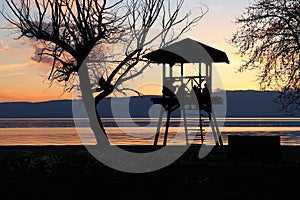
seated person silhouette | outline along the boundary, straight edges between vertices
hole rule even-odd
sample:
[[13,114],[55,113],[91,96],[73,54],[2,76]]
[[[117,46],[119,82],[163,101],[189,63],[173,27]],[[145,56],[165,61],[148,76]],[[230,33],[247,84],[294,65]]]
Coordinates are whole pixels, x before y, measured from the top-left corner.
[[167,82],[166,83],[163,87],[162,93],[163,95],[163,97],[175,98],[175,93],[176,87],[175,87],[171,84],[173,83]]
[[203,110],[204,110],[208,113],[209,117],[209,119],[211,118],[211,114],[212,106],[210,94],[209,90],[206,83],[205,82],[204,87],[202,91],[201,96],[203,100]]
[[176,94],[177,99],[178,99],[182,102],[184,102],[185,98],[187,93],[185,89],[187,87],[185,86],[187,85],[183,84],[179,86],[177,91]]
[[208,114],[209,120],[211,117],[211,99],[209,91],[206,83],[205,82],[204,87],[201,92],[200,88],[196,86],[193,86],[193,91],[194,91],[197,98],[200,109],[206,111]]
[[163,105],[166,110],[170,110],[178,108],[179,102],[177,98],[175,92],[177,87],[173,86],[172,82],[166,82],[164,86],[163,85],[163,90],[162,90],[164,102]]

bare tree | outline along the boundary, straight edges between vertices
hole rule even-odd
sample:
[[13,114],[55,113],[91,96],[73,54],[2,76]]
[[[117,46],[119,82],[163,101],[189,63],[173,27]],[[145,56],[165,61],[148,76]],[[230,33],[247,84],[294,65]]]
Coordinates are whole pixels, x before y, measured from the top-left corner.
[[[52,69],[49,75],[49,81],[65,82],[67,91],[71,90],[76,86],[73,81],[77,77],[79,78],[83,101],[90,119],[91,127],[95,134],[98,144],[100,139],[97,135],[100,128],[105,133],[99,113],[96,108],[99,102],[116,91],[123,93],[127,90],[133,90],[122,86],[127,81],[141,74],[149,65],[142,60],[144,54],[148,52],[154,47],[162,47],[174,41],[195,26],[207,11],[205,5],[200,5],[196,15],[190,11],[183,14],[181,12],[184,4],[183,0],[174,1],[154,0],[122,0],[110,5],[104,0],[6,0],[7,5],[13,13],[13,17],[2,11],[2,15],[19,29],[21,33],[20,37],[26,37],[37,41],[44,46],[39,55],[41,60],[50,58],[52,62]],[[122,49],[117,54],[114,49]],[[158,30],[151,32],[154,28]],[[93,102],[93,107],[89,106]]]
[[283,110],[290,114],[294,114],[299,113],[300,98],[300,10],[300,5],[299,0],[257,0],[244,10],[243,14],[236,19],[236,23],[239,27],[238,31],[232,36],[231,43],[239,49],[239,54],[244,58],[244,62],[240,69],[241,71],[259,69],[258,78],[260,82],[262,90],[269,89],[279,90],[280,94],[276,101],[281,104]]

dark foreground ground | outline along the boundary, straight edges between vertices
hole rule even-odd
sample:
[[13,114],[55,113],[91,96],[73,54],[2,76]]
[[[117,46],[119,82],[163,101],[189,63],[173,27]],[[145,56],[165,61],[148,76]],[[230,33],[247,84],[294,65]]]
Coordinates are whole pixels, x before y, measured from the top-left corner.
[[299,199],[300,195],[300,147],[281,147],[280,157],[273,158],[257,155],[232,157],[228,155],[228,149],[225,145],[222,149],[214,148],[210,154],[202,160],[197,158],[197,147],[192,147],[185,155],[169,166],[157,171],[141,174],[134,174],[117,171],[102,164],[87,152],[84,146],[61,146],[59,147],[0,147],[0,195],[2,199],[103,199],[221,199]]

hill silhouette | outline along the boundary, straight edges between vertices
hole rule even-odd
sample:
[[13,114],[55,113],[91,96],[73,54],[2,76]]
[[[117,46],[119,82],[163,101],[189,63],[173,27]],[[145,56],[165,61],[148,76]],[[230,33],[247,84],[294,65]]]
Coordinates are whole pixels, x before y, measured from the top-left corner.
[[[278,94],[279,93],[272,91],[256,91],[248,90],[246,91],[226,91],[227,101],[227,117],[289,117],[286,113],[280,110],[280,106],[273,101]],[[27,102],[20,102],[0,103],[0,117],[3,118],[73,118],[72,107],[72,100],[56,100],[54,101],[50,101],[33,103]],[[123,98],[108,98],[101,102],[98,108],[101,112],[101,116],[106,118],[113,117],[112,112],[111,105],[113,105],[114,117],[127,117],[129,116],[134,118],[149,117],[149,110],[153,106],[151,98],[155,96],[144,96],[143,98],[139,97]],[[175,112],[173,117],[180,116],[180,112]]]

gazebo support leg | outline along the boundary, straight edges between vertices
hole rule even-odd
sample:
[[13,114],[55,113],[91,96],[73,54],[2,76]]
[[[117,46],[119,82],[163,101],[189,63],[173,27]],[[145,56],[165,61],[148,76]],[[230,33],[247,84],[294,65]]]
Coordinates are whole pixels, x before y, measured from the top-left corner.
[[214,138],[216,146],[220,146],[219,145],[218,137],[214,126],[214,124],[211,120],[211,126]]
[[154,145],[155,146],[157,146],[160,133],[160,132],[162,121],[164,110],[164,109],[165,108],[161,107],[159,119],[156,132],[155,136]]
[[166,128],[164,138],[163,146],[166,146],[167,142],[169,127],[170,123],[170,119],[171,113],[170,109],[168,109],[167,114]]
[[223,143],[222,138],[219,130],[215,115],[214,111],[212,109],[212,118],[214,125],[216,129],[216,133],[218,140],[219,143],[222,147]]
[[184,124],[184,129],[186,142],[187,147],[189,144],[188,132],[188,128],[187,125],[188,127],[187,123],[186,112],[184,105],[183,104],[182,114],[183,112]]

